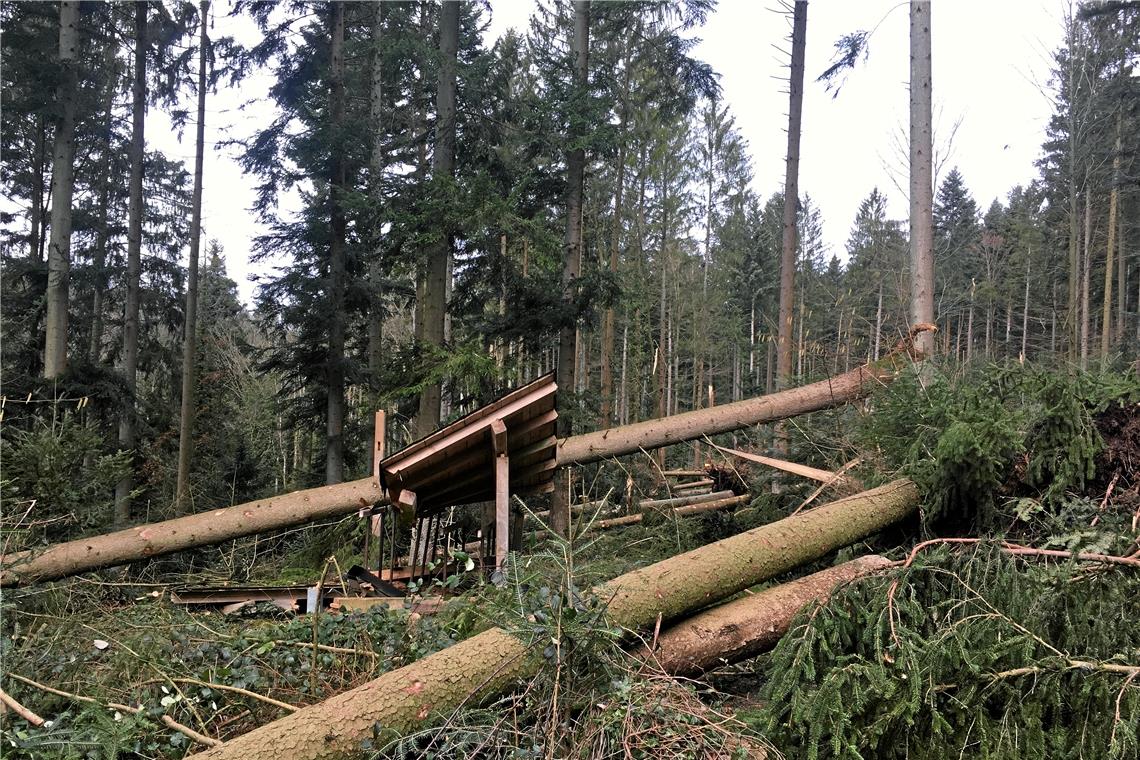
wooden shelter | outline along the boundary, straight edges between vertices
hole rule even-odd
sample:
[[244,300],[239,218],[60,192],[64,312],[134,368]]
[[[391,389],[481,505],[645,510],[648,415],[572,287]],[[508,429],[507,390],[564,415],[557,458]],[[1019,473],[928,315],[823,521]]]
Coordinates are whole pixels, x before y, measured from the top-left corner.
[[[387,498],[402,511],[410,511],[419,519],[431,518],[449,507],[491,500],[495,502],[495,565],[500,568],[509,550],[509,495],[552,491],[556,460],[556,386],[553,375],[546,375],[471,413],[390,456],[383,457],[383,414],[377,414],[377,463],[374,474]],[[378,535],[378,518],[374,517],[373,532]]]

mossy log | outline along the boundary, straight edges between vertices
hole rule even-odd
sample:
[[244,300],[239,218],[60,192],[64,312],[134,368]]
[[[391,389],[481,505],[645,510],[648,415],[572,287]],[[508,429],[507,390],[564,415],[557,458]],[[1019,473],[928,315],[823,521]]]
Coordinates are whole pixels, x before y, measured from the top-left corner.
[[[465,704],[487,698],[538,672],[542,661],[522,641],[500,629],[492,629],[326,701],[305,708],[195,756],[200,760],[323,760],[359,754],[360,744],[377,730],[382,739],[391,739],[425,728]],[[607,604],[612,622],[630,629],[645,628],[660,618],[667,621],[718,601],[877,532],[913,514],[918,504],[918,490],[911,481],[902,480],[760,527],[618,577],[593,591]]]
[[652,658],[661,669],[670,674],[688,676],[697,675],[718,666],[748,659],[772,648],[786,632],[798,612],[810,603],[825,601],[837,586],[891,565],[891,561],[877,555],[870,555],[716,606],[679,622],[661,633],[652,652],[645,646],[637,653],[640,658]]

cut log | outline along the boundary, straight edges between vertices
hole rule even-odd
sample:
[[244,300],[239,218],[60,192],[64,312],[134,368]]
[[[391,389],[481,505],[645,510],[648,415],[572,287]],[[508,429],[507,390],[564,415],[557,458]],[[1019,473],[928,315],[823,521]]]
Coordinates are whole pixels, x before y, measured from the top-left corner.
[[726,490],[711,493],[688,495],[664,499],[646,500],[639,501],[639,508],[643,510],[649,508],[658,509],[668,507],[686,506],[687,505],[701,502],[718,500],[728,498],[734,495],[732,491]]
[[[543,660],[523,642],[501,629],[492,629],[319,704],[309,706],[198,755],[199,760],[319,760],[358,755],[361,742],[377,733],[382,741],[425,728],[462,705],[490,697],[537,673]],[[911,481],[902,480],[734,536],[619,577],[593,590],[608,605],[610,620],[627,628],[643,628],[660,618],[667,621],[730,596],[875,533],[915,513],[919,492]]]
[[705,479],[684,483],[677,484],[671,487],[671,490],[675,492],[686,491],[693,489],[712,486],[715,482],[711,479],[705,478]]
[[51,580],[89,571],[163,555],[199,546],[205,546],[262,532],[280,529],[349,514],[382,500],[382,494],[371,478],[301,491],[166,521],[129,528],[124,530],[1,557],[0,586],[12,586]]
[[643,659],[651,657],[665,672],[676,675],[694,676],[718,666],[748,659],[774,647],[787,630],[798,611],[810,603],[825,601],[835,588],[856,578],[890,566],[892,561],[872,554],[715,607],[682,621],[660,634],[654,652],[643,646],[636,654]]
[[819,382],[750,399],[580,435],[559,440],[556,462],[561,466],[586,463],[661,447],[838,406],[864,397],[878,387],[892,379],[899,365],[898,354],[883,360]]

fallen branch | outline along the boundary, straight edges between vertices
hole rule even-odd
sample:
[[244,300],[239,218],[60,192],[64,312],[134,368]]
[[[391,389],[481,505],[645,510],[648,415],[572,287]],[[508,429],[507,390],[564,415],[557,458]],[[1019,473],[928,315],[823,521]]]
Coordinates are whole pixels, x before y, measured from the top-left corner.
[[[111,709],[136,715],[144,712],[142,708],[114,702],[102,702],[92,697],[88,697],[54,688],[14,673],[8,673],[8,676],[25,684],[46,692],[79,702],[98,705],[107,709]],[[205,735],[174,720],[171,716],[164,714],[159,718],[163,724],[196,742],[205,746],[214,747],[222,745],[221,741]]]
[[[1034,556],[1123,565],[1140,568],[1140,557],[1124,557],[1094,553],[1073,552],[1062,550],[1038,549],[1003,541],[998,544],[1004,553],[1016,556]],[[903,568],[912,566],[920,552],[930,547],[940,545],[975,545],[989,541],[989,539],[973,538],[939,538],[925,541],[918,544],[912,549],[907,558],[897,565]],[[900,580],[896,577],[889,587],[887,597],[887,613],[892,640],[897,645],[899,641],[895,627],[894,600]]]
[[208,688],[212,690],[223,691],[239,694],[277,707],[292,712],[298,711],[299,707],[275,699],[243,688],[209,682],[187,677],[168,677],[160,680],[156,679],[147,683],[159,683],[166,682],[195,685]]
[[17,701],[0,687],[0,703],[10,709],[30,724],[38,727],[43,725],[46,721],[34,712]]

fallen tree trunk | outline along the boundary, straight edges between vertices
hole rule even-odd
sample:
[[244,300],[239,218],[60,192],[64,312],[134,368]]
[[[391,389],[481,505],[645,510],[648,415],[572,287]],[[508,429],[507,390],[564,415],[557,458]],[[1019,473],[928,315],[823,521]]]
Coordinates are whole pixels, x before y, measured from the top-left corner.
[[[321,760],[358,754],[361,742],[377,733],[384,741],[430,726],[431,722],[465,704],[487,698],[538,672],[543,660],[521,640],[500,629],[492,629],[325,701],[302,709],[198,755],[199,760]],[[913,514],[918,505],[918,490],[911,481],[902,480],[734,536],[624,575],[593,590],[608,605],[610,620],[629,629],[652,625],[659,617],[666,621],[725,598],[877,532]]]
[[698,502],[672,508],[650,507],[643,509],[641,513],[618,517],[599,520],[592,523],[589,529],[598,529],[602,530],[642,523],[647,513],[652,512],[670,514],[677,517],[685,517],[697,514],[722,510],[748,503],[752,498],[750,494],[738,496],[732,496],[715,500]]
[[663,499],[649,500],[643,500],[638,503],[639,508],[643,510],[647,508],[658,508],[682,506],[707,501],[719,500],[733,496],[733,492],[728,490],[709,493],[689,495]]
[[899,365],[895,356],[877,363],[860,367],[827,380],[750,399],[570,437],[559,441],[557,451],[558,466],[585,463],[662,447],[703,437],[839,406],[866,396],[875,388],[892,379]]
[[54,545],[44,549],[1,556],[0,586],[14,586],[56,579],[255,534],[343,516],[383,499],[379,487],[369,478],[351,482],[299,491],[243,504]]
[[718,666],[738,662],[755,656],[774,647],[787,630],[796,614],[809,603],[826,600],[835,588],[854,579],[891,565],[891,561],[876,555],[869,555],[714,607],[682,621],[660,634],[654,650],[642,646],[636,655],[643,659],[651,658],[667,673],[686,676],[697,675]]
[[[47,581],[252,535],[346,515],[383,500],[383,495],[371,477],[359,480],[300,491],[202,513],[23,552],[0,556],[0,588]],[[828,380],[752,399],[563,439],[557,443],[557,466],[578,464],[653,448],[841,405],[869,394],[872,389],[892,379],[903,354],[895,355]]]

